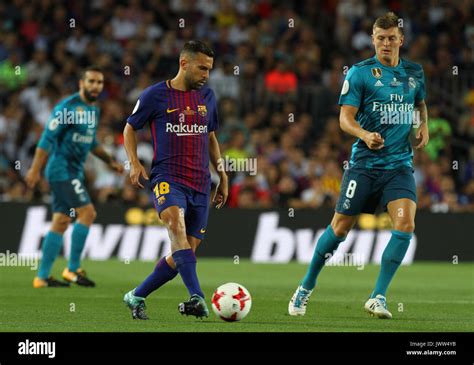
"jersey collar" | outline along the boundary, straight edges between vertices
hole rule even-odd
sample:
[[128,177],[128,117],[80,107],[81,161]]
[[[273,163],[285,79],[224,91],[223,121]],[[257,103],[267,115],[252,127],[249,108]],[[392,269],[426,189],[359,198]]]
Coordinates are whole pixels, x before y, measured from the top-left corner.
[[398,70],[402,67],[402,63],[403,61],[401,57],[399,57],[399,62],[397,66],[393,67],[387,66],[381,63],[377,57],[376,53],[373,58],[379,66],[389,70]]

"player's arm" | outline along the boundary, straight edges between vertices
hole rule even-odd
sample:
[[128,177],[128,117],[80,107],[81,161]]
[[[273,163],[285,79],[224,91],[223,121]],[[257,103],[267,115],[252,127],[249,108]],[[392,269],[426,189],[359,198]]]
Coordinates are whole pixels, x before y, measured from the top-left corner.
[[415,149],[419,149],[425,147],[428,143],[429,139],[428,118],[428,113],[426,104],[423,99],[416,104],[416,108],[419,114],[420,122],[416,135],[417,140],[421,140],[418,145],[415,146]]
[[222,160],[218,141],[214,131],[209,133],[209,155],[211,163],[219,175],[220,179],[219,185],[217,186],[215,195],[213,199],[213,203],[217,203],[216,208],[221,208],[226,202],[228,195],[228,178],[225,172]]
[[133,127],[128,123],[127,123],[124,129],[123,136],[124,134],[124,145],[128,158],[130,166],[130,177],[132,185],[136,187],[145,188],[140,182],[140,176],[142,176],[147,180],[149,179],[144,167],[140,162],[137,153],[137,148],[136,133]]
[[143,128],[147,124],[156,117],[157,113],[156,106],[160,103],[154,92],[153,87],[149,87],[143,91],[136,103],[131,115],[127,118],[127,122],[123,132],[124,138],[124,146],[127,154],[130,167],[130,177],[132,185],[136,187],[145,188],[140,182],[140,176],[147,180],[149,179],[144,167],[140,162],[137,153],[137,144],[136,131]]
[[66,127],[64,124],[60,123],[58,112],[62,106],[58,105],[53,110],[39,141],[36,148],[32,164],[25,177],[26,184],[29,188],[33,188],[37,184],[41,177],[41,172],[48,160],[49,155],[53,147],[57,142],[58,138],[62,135]]
[[356,116],[364,97],[364,90],[366,82],[363,72],[359,67],[353,65],[349,70],[344,81],[339,100],[339,104],[341,108],[339,120],[341,129],[345,132],[362,140],[365,142],[369,149],[374,150],[378,150],[384,147],[384,141],[380,134],[375,132],[371,132],[363,129],[357,121]]
[[384,147],[384,140],[379,133],[375,132],[370,132],[362,128],[356,120],[356,115],[358,111],[358,107],[351,105],[342,105],[341,108],[339,120],[341,129],[345,132],[362,140],[366,143],[369,149],[378,150]]
[[93,155],[100,159],[101,160],[111,169],[117,172],[118,173],[122,173],[124,169],[122,165],[115,160],[110,154],[106,152],[104,148],[100,145],[96,145],[91,151]]
[[40,147],[37,147],[35,151],[34,158],[32,164],[25,177],[26,184],[29,188],[33,188],[37,184],[41,177],[41,172],[47,161],[49,156],[47,151]]

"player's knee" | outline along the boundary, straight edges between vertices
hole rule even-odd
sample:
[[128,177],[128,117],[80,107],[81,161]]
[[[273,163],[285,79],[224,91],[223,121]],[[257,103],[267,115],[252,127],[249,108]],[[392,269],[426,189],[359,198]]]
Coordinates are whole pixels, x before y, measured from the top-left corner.
[[166,222],[165,222],[167,226],[171,233],[175,236],[180,236],[184,234],[185,234],[185,225],[182,219],[170,219]]
[[188,237],[188,241],[190,246],[194,253],[197,249],[201,241],[197,239],[191,238]]
[[67,223],[62,223],[55,225],[53,228],[54,231],[58,233],[64,234],[64,233],[67,229],[69,224]]
[[86,224],[92,224],[92,222],[96,219],[97,215],[97,213],[94,207],[92,206],[90,207],[89,207],[80,212],[79,217],[80,220]]
[[341,225],[337,225],[335,226],[336,227],[332,226],[334,234],[338,237],[343,237],[347,236],[350,230],[350,228],[345,227]]
[[96,208],[91,208],[87,210],[86,215],[86,219],[92,223],[96,218],[97,217],[97,213],[95,209]]
[[70,222],[69,219],[65,218],[58,218],[54,220],[52,225],[51,230],[57,233],[63,234],[67,229],[69,225]]
[[334,233],[337,237],[343,237],[347,236],[350,230],[351,230],[355,223],[356,219],[356,217],[352,216],[347,216],[339,214],[336,213],[333,217],[333,218],[330,225]]
[[415,228],[415,226],[414,222],[410,221],[398,221],[400,222],[395,222],[394,227],[394,229],[398,231],[410,233],[414,232]]
[[347,236],[351,228],[351,224],[347,222],[340,220],[336,220],[331,223],[331,226],[335,235],[338,237],[343,237]]

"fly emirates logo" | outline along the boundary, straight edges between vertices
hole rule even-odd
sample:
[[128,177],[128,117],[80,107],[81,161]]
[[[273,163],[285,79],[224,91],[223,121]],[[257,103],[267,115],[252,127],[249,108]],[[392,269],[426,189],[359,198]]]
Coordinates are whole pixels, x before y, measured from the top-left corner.
[[408,103],[404,102],[404,95],[390,94],[390,103],[373,102],[372,112],[411,112],[415,109],[413,103]]
[[169,133],[174,133],[178,136],[187,136],[204,134],[208,133],[207,125],[193,124],[187,124],[183,123],[175,124],[169,122],[167,123],[166,124],[166,132]]

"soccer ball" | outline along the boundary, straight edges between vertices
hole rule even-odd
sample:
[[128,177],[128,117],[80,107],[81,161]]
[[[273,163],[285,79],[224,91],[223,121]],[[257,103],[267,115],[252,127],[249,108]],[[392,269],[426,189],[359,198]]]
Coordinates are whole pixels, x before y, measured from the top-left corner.
[[217,288],[212,297],[212,308],[217,317],[218,317],[225,321],[232,322],[242,320],[250,311],[252,302],[250,294],[246,288],[239,284],[235,283],[226,283]]

